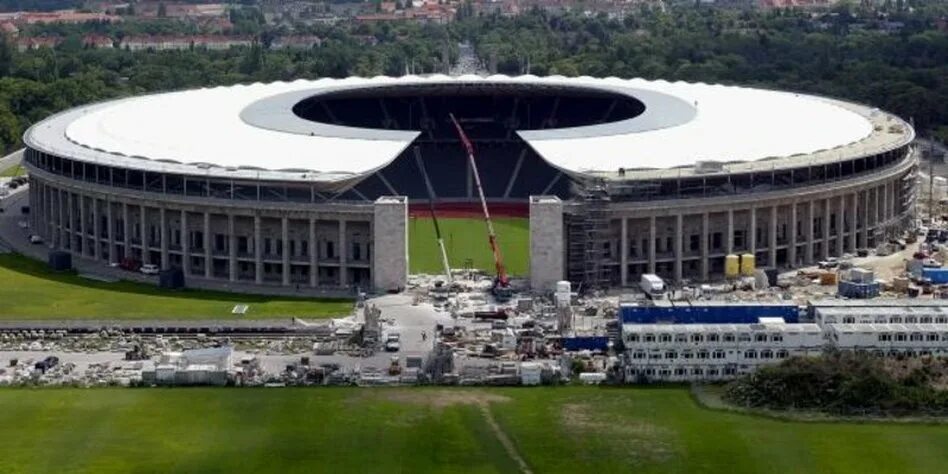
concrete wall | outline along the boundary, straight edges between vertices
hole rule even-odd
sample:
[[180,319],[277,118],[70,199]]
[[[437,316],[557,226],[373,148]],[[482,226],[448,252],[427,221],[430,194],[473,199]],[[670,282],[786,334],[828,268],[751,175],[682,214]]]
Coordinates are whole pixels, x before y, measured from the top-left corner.
[[529,201],[530,263],[530,279],[531,287],[536,290],[553,290],[556,282],[562,280],[565,275],[565,267],[563,209],[563,204],[557,196],[530,196]]
[[375,270],[373,280],[375,288],[379,290],[394,290],[403,288],[407,285],[408,269],[408,203],[406,197],[398,196],[384,196],[375,201],[373,222],[376,237],[373,259]]

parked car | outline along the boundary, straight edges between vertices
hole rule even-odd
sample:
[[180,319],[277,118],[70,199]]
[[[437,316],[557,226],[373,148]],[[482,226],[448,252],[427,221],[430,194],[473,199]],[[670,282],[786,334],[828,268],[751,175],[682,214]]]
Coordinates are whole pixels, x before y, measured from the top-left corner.
[[400,349],[400,333],[389,333],[386,339],[384,346],[385,351],[390,352],[398,352]]
[[140,267],[139,271],[143,274],[148,275],[157,275],[160,271],[158,265],[152,264],[145,264]]
[[43,244],[44,242],[43,238],[38,235],[34,234],[29,236],[29,240],[31,244]]

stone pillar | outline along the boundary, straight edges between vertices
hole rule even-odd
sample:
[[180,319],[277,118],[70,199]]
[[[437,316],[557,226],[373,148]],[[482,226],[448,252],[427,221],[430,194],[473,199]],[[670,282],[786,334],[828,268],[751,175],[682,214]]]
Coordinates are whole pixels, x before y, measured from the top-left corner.
[[79,221],[78,230],[78,239],[81,250],[81,255],[85,256],[89,254],[86,235],[86,230],[85,226],[86,222],[86,215],[85,200],[84,196],[80,194],[76,194],[76,198],[78,201]]
[[676,217],[676,232],[674,238],[674,243],[675,247],[674,251],[675,255],[674,266],[674,279],[676,283],[681,283],[683,276],[683,215],[679,213]]
[[530,196],[529,201],[530,256],[531,254],[530,271],[531,287],[537,291],[552,291],[555,287],[556,282],[563,279],[565,271],[564,250],[565,246],[564,237],[563,208],[561,200],[554,196]]
[[808,200],[807,225],[807,243],[805,247],[805,256],[806,264],[810,265],[814,263],[815,227],[815,200]]
[[649,232],[648,255],[648,272],[652,274],[656,274],[656,241],[657,237],[656,226],[657,228],[656,216],[652,215],[649,219]]
[[212,278],[213,260],[213,250],[211,246],[211,233],[210,218],[211,216],[209,212],[204,212],[204,236],[203,234],[204,241],[203,243],[205,251],[205,259],[204,278]]
[[708,281],[710,272],[709,251],[709,213],[705,211],[702,215],[701,239],[700,244],[701,257],[700,268],[702,281]]
[[789,239],[788,258],[789,266],[794,268],[797,264],[797,238],[798,216],[798,203],[792,201],[790,209]]
[[[316,236],[316,219],[311,217],[309,220],[309,233],[308,237],[309,241],[308,246],[310,273],[310,286],[314,288],[318,285],[318,244]],[[373,241],[377,242],[375,238],[375,233],[377,230],[373,227]],[[373,277],[377,274],[378,269],[373,268]],[[378,246],[376,242],[376,252]],[[373,261],[375,256],[373,252]]]
[[822,246],[822,259],[825,260],[829,258],[830,251],[830,235],[831,213],[831,198],[826,198],[824,201],[823,227]]
[[141,212],[140,219],[140,235],[142,255],[142,263],[150,263],[150,257],[148,237],[148,232],[146,218],[147,211],[145,206],[141,204],[140,208]]
[[865,190],[861,208],[863,216],[861,229],[862,239],[862,248],[869,248],[869,229],[870,215],[869,211],[870,195],[870,190]]
[[263,283],[263,256],[262,254],[263,248],[261,240],[261,218],[259,214],[254,216],[254,245],[255,277],[255,281],[258,285]]
[[837,214],[837,231],[836,250],[837,256],[842,257],[845,252],[845,195],[841,195],[838,200],[839,202],[839,206]]
[[228,216],[228,238],[229,242],[228,249],[228,265],[229,281],[234,282],[238,280],[238,273],[237,244],[238,238],[236,232],[236,228],[235,215],[231,213]]
[[282,282],[283,286],[289,286],[290,282],[290,263],[289,240],[289,223],[288,219],[285,215],[281,220],[282,240],[282,247],[281,251],[282,263]]
[[750,222],[749,243],[748,245],[749,253],[756,256],[757,244],[757,231],[756,208],[751,206],[749,213],[750,213]]
[[111,200],[105,202],[107,206],[106,212],[108,248],[109,250],[109,263],[113,264],[117,262],[117,251],[115,239],[115,225],[113,215],[113,204]]
[[163,206],[159,211],[159,221],[160,256],[161,260],[160,265],[162,269],[167,269],[169,266],[168,230],[168,225],[166,215],[167,214],[166,210]]
[[188,211],[184,209],[180,211],[180,226],[182,254],[182,264],[184,276],[191,276],[190,232],[188,222]]
[[777,268],[777,232],[778,228],[777,224],[778,210],[778,206],[776,205],[770,207],[769,226],[768,261],[769,268]]
[[[406,286],[408,275],[408,199],[403,196],[383,196],[375,201],[373,216],[373,238],[375,245],[372,255],[374,272],[372,276],[375,289],[380,291],[399,290]],[[534,276],[546,276],[534,271],[536,263],[542,264],[556,264],[542,254],[537,258],[531,259],[531,284],[543,284],[534,280]],[[530,219],[531,223],[531,253],[534,249],[533,229],[534,216],[533,201],[536,197],[531,197]],[[310,219],[310,240],[315,242],[315,221]],[[344,231],[344,221],[340,221],[340,236]],[[315,258],[311,255],[311,268],[315,269]],[[562,268],[562,251],[560,251],[560,264]],[[562,214],[560,213],[560,226],[562,226]],[[314,247],[312,253],[317,253]]]
[[853,193],[851,196],[852,203],[850,232],[849,246],[851,252],[855,252],[858,247],[858,220],[859,214],[858,193]]
[[618,247],[618,251],[620,255],[620,284],[624,287],[628,285],[628,220],[625,216],[620,219],[620,238]]
[[129,211],[129,207],[127,202],[123,202],[122,207],[123,223],[122,221],[123,231],[123,254],[125,258],[132,258],[131,243],[131,239]]
[[64,209],[65,205],[63,196],[64,192],[60,189],[57,189],[57,197],[59,208],[58,212],[59,216],[59,237],[57,243],[57,248],[63,249],[67,246],[68,238],[66,231],[66,223],[64,217],[66,213]]
[[99,228],[98,199],[95,197],[90,197],[92,224],[92,233],[93,247],[92,252],[94,260],[100,260],[101,245]]
[[733,209],[728,209],[727,214],[727,220],[726,239],[725,243],[726,247],[725,249],[727,254],[729,255],[734,253],[734,213]]
[[339,281],[339,286],[345,287],[347,284],[347,263],[348,251],[346,237],[346,221],[344,218],[340,218],[338,227],[339,231],[338,240]]

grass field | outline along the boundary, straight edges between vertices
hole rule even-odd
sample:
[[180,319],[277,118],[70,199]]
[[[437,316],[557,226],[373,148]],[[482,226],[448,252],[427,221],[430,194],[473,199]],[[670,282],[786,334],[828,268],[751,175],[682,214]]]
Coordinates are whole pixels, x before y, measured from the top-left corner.
[[[494,263],[488,242],[486,227],[482,218],[438,218],[450,263],[452,268],[464,268],[468,259],[472,260],[474,268],[482,269],[490,272],[494,272]],[[519,276],[526,275],[529,269],[529,220],[525,218],[496,218],[493,222],[508,273]],[[411,217],[409,224],[409,243],[410,269],[411,273],[441,274],[442,270],[441,258],[436,241],[433,220],[429,218]]]
[[948,425],[796,423],[702,409],[683,388],[623,388],[562,387],[530,389],[171,389],[90,389],[0,389],[0,473],[128,472],[271,472],[488,473],[517,472],[519,458],[535,473],[650,473],[654,472],[711,473],[942,473],[948,462]]
[[26,168],[21,165],[15,165],[17,166],[12,166],[0,172],[0,177],[10,177],[21,176],[26,174]]
[[[122,281],[113,283],[95,281],[80,277],[73,273],[55,273],[48,271],[45,264],[19,255],[5,254],[0,256],[0,319],[228,319],[306,317],[313,318],[347,315],[354,303],[347,300],[324,300],[260,296],[244,294],[193,290],[175,291],[161,290],[155,285]],[[249,304],[248,314],[240,316],[231,315],[234,304]]]

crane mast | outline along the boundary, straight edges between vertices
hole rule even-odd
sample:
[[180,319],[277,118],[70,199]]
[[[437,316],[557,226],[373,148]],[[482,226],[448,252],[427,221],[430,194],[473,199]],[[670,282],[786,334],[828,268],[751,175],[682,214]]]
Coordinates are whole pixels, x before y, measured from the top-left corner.
[[496,271],[496,284],[501,287],[505,288],[509,285],[509,281],[503,261],[490,215],[487,204],[476,163],[473,146],[463,130],[461,126],[453,114],[448,114],[454,125],[467,154],[472,169],[475,182],[483,212],[488,232],[489,243],[493,254]]
[[441,253],[442,264],[447,282],[449,285],[453,282],[449,262],[440,228],[435,211],[433,200],[429,196],[429,210],[434,224],[437,242]]

